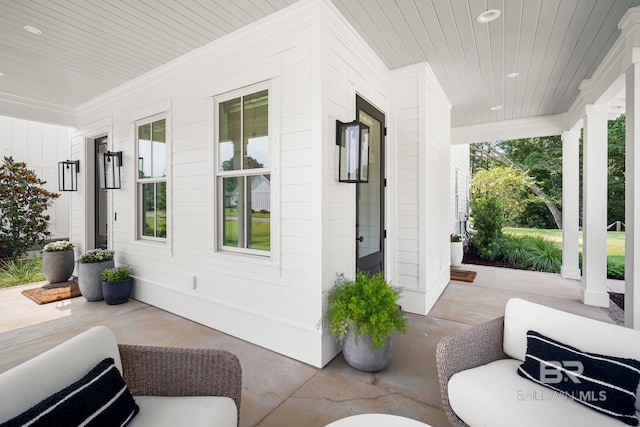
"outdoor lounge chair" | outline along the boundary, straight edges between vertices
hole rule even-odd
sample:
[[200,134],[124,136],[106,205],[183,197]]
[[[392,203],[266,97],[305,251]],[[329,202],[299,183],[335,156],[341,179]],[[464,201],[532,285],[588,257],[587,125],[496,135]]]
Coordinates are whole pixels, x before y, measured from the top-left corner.
[[[91,413],[91,417],[104,416],[110,422],[129,410],[130,426],[149,426],[201,425],[234,427],[238,425],[240,407],[242,372],[236,355],[220,350],[154,347],[117,344],[113,333],[105,326],[97,326],[0,375],[0,424],[28,411],[30,418],[48,416],[51,412],[68,410],[66,417],[82,412],[76,409],[93,405],[114,387],[118,393],[103,398],[107,404],[99,406]],[[111,386],[119,380],[121,386]],[[70,408],[64,409],[68,401]],[[134,397],[129,396],[126,387]]]
[[437,346],[436,357],[444,410],[450,421],[455,426],[610,426],[637,425],[638,409],[637,390],[640,377],[640,331],[634,330],[568,313],[519,299],[511,299],[506,305],[505,316],[450,335],[442,339]]

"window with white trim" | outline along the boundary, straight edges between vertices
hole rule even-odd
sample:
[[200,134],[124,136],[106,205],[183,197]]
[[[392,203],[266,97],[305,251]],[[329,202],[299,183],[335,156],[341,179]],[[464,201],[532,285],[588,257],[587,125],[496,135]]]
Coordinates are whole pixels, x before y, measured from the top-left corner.
[[216,165],[218,226],[218,247],[223,250],[237,251],[259,255],[269,255],[271,248],[271,182],[269,150],[269,90],[263,86],[216,98],[215,107],[215,132],[217,159]]
[[167,232],[167,121],[165,116],[155,116],[155,117],[136,123],[136,140],[138,164],[137,185],[137,193],[138,239],[145,240],[166,241]]

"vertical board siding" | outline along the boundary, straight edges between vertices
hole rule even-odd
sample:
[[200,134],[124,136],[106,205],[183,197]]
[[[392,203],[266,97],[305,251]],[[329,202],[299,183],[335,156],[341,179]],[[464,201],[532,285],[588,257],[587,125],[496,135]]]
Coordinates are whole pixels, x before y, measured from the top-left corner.
[[[312,243],[309,231],[314,225],[308,221],[312,203],[318,196],[308,190],[313,178],[311,148],[312,123],[311,90],[313,71],[311,65],[311,39],[314,19],[309,13],[295,12],[269,18],[252,30],[246,29],[206,46],[207,55],[200,50],[180,58],[181,67],[167,65],[167,72],[151,72],[127,90],[117,90],[79,112],[80,134],[93,134],[92,124],[113,116],[112,144],[125,152],[123,189],[113,192],[112,210],[118,213],[118,221],[114,223],[113,244],[118,262],[130,265],[140,285],[137,298],[268,347],[276,340],[267,341],[274,334],[285,334],[286,329],[266,333],[249,327],[250,319],[274,319],[317,336],[315,329],[318,319],[313,309],[313,283],[317,282],[310,273]],[[279,240],[278,262],[266,258],[216,252],[215,171],[211,97],[277,78],[278,84],[270,95],[270,103],[277,116],[269,118],[279,132],[270,136],[272,166],[271,175],[279,175],[279,187],[272,186],[271,206],[280,213],[276,230],[283,230],[271,240]],[[165,244],[136,242],[136,200],[135,121],[166,111],[171,123],[168,188],[171,193],[170,243]],[[221,306],[237,308],[236,315],[245,321],[226,327],[215,311]],[[212,311],[203,318],[190,308],[196,299],[210,303]],[[74,151],[84,156],[84,138],[74,138]],[[291,355],[312,363],[317,363],[301,348],[302,355]],[[80,220],[84,207],[74,213]],[[190,287],[195,276],[196,290]],[[161,295],[170,291],[171,299]],[[77,223],[80,229],[85,219]],[[84,235],[79,228],[76,235]],[[281,152],[274,151],[279,144]]]
[[3,116],[0,116],[0,158],[11,156],[16,162],[26,162],[27,168],[34,171],[39,178],[45,181],[44,188],[60,195],[48,209],[46,213],[50,216],[49,229],[52,238],[69,238],[70,200],[69,193],[58,191],[58,162],[70,159],[70,145],[71,129],[66,127],[47,124]]
[[[466,207],[469,201],[470,166],[469,153],[469,145],[451,145],[450,149],[451,157],[450,180],[450,233],[459,233],[464,231],[464,222],[458,217],[459,213],[466,211]],[[457,177],[458,199],[458,209],[456,212],[456,205],[455,201],[456,195],[456,169],[458,172]]]

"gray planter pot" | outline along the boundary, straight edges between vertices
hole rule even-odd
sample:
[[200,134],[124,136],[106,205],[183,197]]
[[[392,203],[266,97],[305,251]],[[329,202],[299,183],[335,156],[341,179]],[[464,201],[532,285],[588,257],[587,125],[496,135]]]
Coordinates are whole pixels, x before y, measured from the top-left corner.
[[49,283],[59,283],[68,281],[73,272],[75,263],[74,258],[74,253],[73,248],[69,250],[52,252],[43,252],[42,257],[42,270],[45,277]]
[[392,345],[391,336],[387,338],[384,348],[381,349],[372,347],[370,335],[360,336],[356,344],[353,334],[349,328],[342,344],[343,350],[343,355],[348,364],[353,367],[362,371],[369,372],[376,372],[385,369],[391,362],[393,352]]
[[127,302],[130,297],[132,286],[133,278],[129,277],[129,278],[119,281],[115,282],[110,282],[102,281],[102,292],[105,302],[110,305],[114,305],[121,304]]
[[101,274],[105,269],[114,267],[114,260],[110,260],[100,263],[79,263],[78,270],[78,283],[81,294],[89,301],[98,301],[103,299]]

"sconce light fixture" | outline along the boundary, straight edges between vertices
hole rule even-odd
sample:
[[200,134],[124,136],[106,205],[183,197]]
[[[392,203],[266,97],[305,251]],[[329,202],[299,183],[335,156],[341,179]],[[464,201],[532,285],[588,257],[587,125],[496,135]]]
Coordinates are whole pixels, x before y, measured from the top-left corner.
[[339,181],[350,183],[364,183],[368,182],[369,144],[369,127],[366,125],[357,121],[345,123],[336,120],[336,143],[339,147]]
[[67,161],[58,162],[58,175],[59,191],[78,191],[78,185],[79,160],[71,161],[73,160],[65,160]]
[[102,160],[100,164],[101,171],[100,175],[101,179],[101,187],[105,189],[120,189],[121,185],[122,151],[116,152],[107,151],[106,153],[102,154]]

